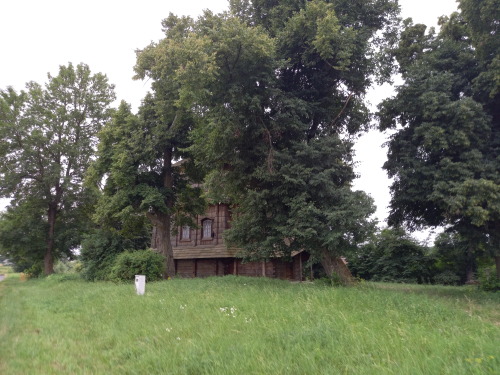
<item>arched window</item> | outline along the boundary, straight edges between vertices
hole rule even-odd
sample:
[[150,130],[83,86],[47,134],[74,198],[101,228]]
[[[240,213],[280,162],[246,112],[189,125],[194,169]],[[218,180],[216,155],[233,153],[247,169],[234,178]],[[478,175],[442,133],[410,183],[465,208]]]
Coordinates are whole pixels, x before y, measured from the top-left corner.
[[211,239],[212,239],[212,220],[210,219],[204,219],[202,222],[202,239],[206,240]]

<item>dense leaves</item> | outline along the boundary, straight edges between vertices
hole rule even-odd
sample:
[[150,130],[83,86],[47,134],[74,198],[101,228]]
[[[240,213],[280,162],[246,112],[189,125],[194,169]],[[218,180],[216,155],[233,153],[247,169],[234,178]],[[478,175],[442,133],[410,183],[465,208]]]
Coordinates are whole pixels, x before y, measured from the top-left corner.
[[[47,226],[45,237],[44,272],[48,274],[53,272],[54,257],[68,249],[56,249],[57,225],[62,223],[66,226],[77,229],[68,217],[87,214],[87,207],[92,195],[85,191],[82,181],[87,168],[94,153],[97,140],[96,134],[109,117],[109,105],[114,98],[113,86],[109,84],[106,77],[100,73],[92,75],[88,66],[84,64],[77,65],[60,66],[58,76],[48,75],[48,83],[44,86],[31,81],[26,85],[27,91],[16,92],[12,87],[0,92],[0,196],[13,198],[15,210],[19,211],[23,205],[33,206],[32,213],[40,218]],[[34,216],[26,215],[23,225],[27,227]],[[58,221],[59,215],[65,215],[67,219]],[[83,211],[76,215],[77,210]],[[43,216],[40,210],[44,210]]]
[[[229,201],[236,207],[231,228],[226,234],[230,243],[242,248],[246,257],[263,259],[280,254],[288,257],[294,250],[308,250],[314,261],[329,264],[328,260],[352,249],[373,228],[367,218],[373,211],[372,201],[363,193],[351,191],[351,183],[354,178],[351,140],[369,124],[368,110],[363,103],[363,96],[373,76],[383,78],[391,66],[384,58],[384,51],[391,45],[398,5],[391,1],[370,1],[353,8],[349,2],[309,1],[264,2],[231,1],[231,12],[215,15],[207,11],[198,21],[170,16],[164,23],[166,38],[139,53],[137,68],[139,75],[152,77],[156,86],[178,85],[180,94],[177,104],[189,110],[196,125],[189,134],[193,143],[189,148],[196,163],[209,172],[206,185],[209,196],[216,201]],[[379,40],[377,32],[384,34]]]
[[108,280],[112,279],[112,269],[118,255],[127,250],[139,250],[147,248],[150,240],[151,231],[148,225],[138,232],[137,228],[133,231],[126,231],[127,237],[120,234],[120,231],[101,228],[90,231],[83,239],[82,244],[80,258],[82,265],[82,275],[84,279],[92,281],[99,280]]
[[396,53],[405,83],[398,87],[396,96],[382,103],[379,113],[381,129],[398,129],[389,142],[388,160],[384,167],[393,179],[390,224],[405,224],[410,227],[447,225],[468,240],[468,280],[472,278],[474,251],[482,247],[495,248],[498,256],[500,224],[500,96],[498,76],[499,36],[497,31],[500,8],[497,1],[475,1],[462,0],[459,7],[464,11],[440,19],[441,31],[437,35],[431,30],[429,34],[425,34],[425,26],[412,24],[411,20],[406,22],[399,48]]
[[120,253],[116,258],[111,269],[111,279],[117,281],[128,281],[133,280],[135,275],[145,275],[148,282],[160,280],[163,275],[164,265],[165,261],[162,255],[150,250],[143,250],[139,251],[128,251]]
[[95,214],[96,221],[107,229],[118,229],[120,235],[129,238],[144,229],[146,219],[155,229],[156,237],[151,241],[156,242],[153,246],[164,256],[165,262],[164,273],[165,278],[175,276],[175,271],[170,237],[174,224],[193,224],[192,215],[203,212],[205,207],[200,188],[192,185],[199,178],[190,161],[185,161],[174,166],[172,159],[187,155],[179,149],[186,145],[186,139],[190,124],[181,110],[175,110],[176,106],[168,95],[158,90],[153,94],[148,94],[144,100],[138,115],[132,113],[129,105],[122,102],[110,121],[99,134],[100,141],[98,153],[99,157],[92,166],[88,174],[88,182],[98,185],[105,179],[102,195]]
[[431,281],[434,273],[434,258],[427,253],[429,249],[421,245],[414,239],[407,235],[404,230],[400,228],[394,229],[385,229],[369,240],[369,243],[365,244],[359,248],[359,250],[348,258],[350,267],[355,275],[364,279],[376,281],[402,282],[411,283],[427,283]]

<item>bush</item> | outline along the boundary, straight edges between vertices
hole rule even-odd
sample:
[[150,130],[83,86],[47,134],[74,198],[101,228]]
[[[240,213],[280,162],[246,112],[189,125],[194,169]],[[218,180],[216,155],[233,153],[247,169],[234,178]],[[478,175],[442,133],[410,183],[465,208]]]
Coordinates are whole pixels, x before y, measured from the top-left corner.
[[162,279],[162,275],[165,262],[165,258],[161,255],[151,250],[141,250],[137,251],[125,251],[117,256],[111,269],[111,279],[115,281],[129,281],[134,279],[135,275],[145,275],[147,281],[154,281]]
[[495,266],[491,266],[493,267],[488,267],[484,268],[479,271],[479,289],[486,291],[500,291],[500,280],[497,278]]
[[24,273],[28,279],[36,278],[41,276],[43,273],[43,264],[40,262],[36,262],[30,267],[23,270]]
[[77,273],[81,271],[81,263],[77,261],[59,260],[55,263],[54,270],[55,274],[60,274]]
[[90,281],[103,280],[109,280],[117,256],[126,249],[137,250],[143,249],[147,246],[144,238],[134,239],[129,239],[122,236],[116,231],[103,229],[96,229],[91,234],[87,235],[82,243],[81,255],[80,257],[82,264],[82,274],[83,278]]
[[352,254],[348,257],[349,267],[354,276],[373,281],[408,283],[428,283],[432,276],[433,270],[434,258],[428,254],[429,250],[426,246],[422,245],[400,228],[385,229],[375,235],[369,243],[362,245],[356,253]]
[[60,282],[79,280],[81,279],[81,278],[80,274],[76,273],[56,273],[49,275],[46,279],[51,281]]
[[434,282],[435,284],[448,285],[457,285],[461,282],[461,277],[454,272],[449,270],[446,270],[434,276]]

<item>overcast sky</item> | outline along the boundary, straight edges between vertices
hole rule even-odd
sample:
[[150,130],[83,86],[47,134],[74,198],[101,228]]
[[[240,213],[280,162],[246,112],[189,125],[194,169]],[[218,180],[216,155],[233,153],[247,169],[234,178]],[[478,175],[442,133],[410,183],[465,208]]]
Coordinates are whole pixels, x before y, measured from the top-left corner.
[[[2,5],[0,15],[0,90],[12,85],[18,91],[24,88],[26,81],[46,83],[47,71],[57,75],[58,66],[70,62],[76,65],[81,62],[88,64],[92,72],[101,72],[107,75],[111,83],[115,84],[118,101],[123,99],[137,108],[148,87],[146,83],[132,80],[135,57],[134,51],[162,38],[160,21],[171,12],[180,15],[198,16],[204,9],[210,9],[216,13],[227,9],[228,0],[143,0],[139,1],[117,0],[5,0]],[[386,158],[386,152],[381,145],[386,141],[386,135],[373,131],[360,139],[356,147],[358,164],[357,171],[362,177],[356,181],[355,188],[367,191],[375,200],[378,208],[376,215],[382,223],[387,217],[389,198],[389,181],[381,168]],[[449,14],[458,8],[455,0],[400,0],[403,18],[412,17],[415,22],[435,25],[440,15]],[[391,89],[386,87],[373,89],[368,98],[374,106],[384,97],[391,95]],[[8,200],[0,199],[0,210],[7,204]]]

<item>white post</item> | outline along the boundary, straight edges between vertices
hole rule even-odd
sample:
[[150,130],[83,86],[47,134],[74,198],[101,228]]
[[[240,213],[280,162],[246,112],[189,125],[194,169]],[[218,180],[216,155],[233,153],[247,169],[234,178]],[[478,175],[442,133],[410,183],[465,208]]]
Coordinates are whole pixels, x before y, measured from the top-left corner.
[[135,275],[135,283],[136,291],[138,295],[144,295],[145,291],[146,277],[145,275]]

